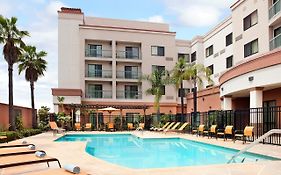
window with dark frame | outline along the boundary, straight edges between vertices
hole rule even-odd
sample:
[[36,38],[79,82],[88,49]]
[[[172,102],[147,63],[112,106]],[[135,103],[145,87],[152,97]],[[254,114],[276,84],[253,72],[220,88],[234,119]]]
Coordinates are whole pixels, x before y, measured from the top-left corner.
[[151,55],[154,56],[165,56],[165,48],[162,46],[151,46]]
[[232,44],[233,42],[233,33],[231,33],[227,35],[226,38],[226,46],[228,46]]
[[178,60],[181,58],[183,58],[187,64],[188,63],[190,62],[190,55],[189,54],[179,53],[178,54]]
[[196,60],[196,51],[192,53],[191,56],[191,62],[197,61]]
[[226,68],[229,68],[233,66],[233,56],[230,56],[226,58]]
[[210,73],[211,75],[214,74],[214,67],[215,66],[211,65],[209,66],[208,67],[209,71],[210,69]]
[[244,58],[245,58],[252,55],[256,53],[258,53],[258,39],[256,39],[244,45]]
[[178,97],[181,97],[181,93],[183,93],[183,97],[185,97],[189,92],[190,94],[190,88],[184,88],[182,89],[178,89]]
[[212,45],[207,48],[206,49],[206,58],[212,55],[213,55],[213,45]]
[[249,15],[243,19],[243,25],[244,31],[245,31],[258,23],[258,12],[257,10],[253,12]]

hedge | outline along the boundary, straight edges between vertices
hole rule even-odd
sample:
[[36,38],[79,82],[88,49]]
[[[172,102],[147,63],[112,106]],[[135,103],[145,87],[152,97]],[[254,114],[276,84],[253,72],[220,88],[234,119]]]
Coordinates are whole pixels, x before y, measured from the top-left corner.
[[[0,135],[5,135],[6,133],[8,140],[8,142],[14,140],[22,138],[27,137],[38,134],[42,133],[43,132],[39,129],[24,129],[20,131],[12,131],[0,132]],[[1,139],[1,143],[6,141],[2,140]]]

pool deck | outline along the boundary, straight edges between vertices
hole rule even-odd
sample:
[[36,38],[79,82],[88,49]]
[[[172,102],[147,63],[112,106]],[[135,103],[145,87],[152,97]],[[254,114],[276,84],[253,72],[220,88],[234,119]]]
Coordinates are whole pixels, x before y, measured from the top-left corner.
[[[34,143],[38,149],[45,150],[49,156],[55,157],[59,159],[62,165],[69,164],[74,164],[80,166],[82,170],[90,174],[97,175],[153,175],[209,175],[276,175],[281,174],[281,161],[274,161],[250,163],[238,164],[231,164],[211,165],[173,168],[155,169],[132,169],[109,163],[100,159],[93,157],[85,152],[86,142],[53,142],[62,135],[53,136],[51,132],[45,133],[15,141],[13,142],[21,142],[25,140],[29,143]],[[145,132],[134,131],[132,132],[69,132],[66,134],[115,134],[122,133],[120,134],[130,133],[142,138],[167,138],[176,137],[188,139],[230,148],[238,149],[242,149],[250,143],[244,144],[240,141],[234,143],[230,140],[224,141],[221,139],[216,140],[215,138],[209,139],[206,137],[200,137],[184,134],[166,133],[168,134],[145,131]],[[261,154],[274,157],[281,159],[281,146],[259,144],[250,150],[250,152]],[[46,164],[40,164],[42,165],[24,166],[20,168],[8,168],[0,171],[0,175],[5,175],[20,174],[28,174],[28,172],[40,171],[47,168]],[[56,168],[59,166],[52,162],[51,168]]]

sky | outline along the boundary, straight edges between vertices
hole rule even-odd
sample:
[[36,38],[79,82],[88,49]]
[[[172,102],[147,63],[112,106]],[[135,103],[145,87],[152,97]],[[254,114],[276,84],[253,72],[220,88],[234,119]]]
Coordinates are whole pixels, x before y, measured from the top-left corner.
[[[35,85],[35,104],[37,109],[43,106],[47,106],[53,109],[52,101],[51,88],[57,88],[58,67],[57,64],[58,60],[57,47],[57,12],[62,6],[66,7],[81,8],[86,16],[92,16],[110,18],[124,19],[144,21],[166,23],[170,24],[170,30],[176,32],[176,39],[191,39],[197,35],[203,35],[221,21],[230,15],[230,7],[236,0],[59,0],[0,0],[0,15],[7,17],[14,16],[18,18],[18,28],[22,30],[27,30],[31,35],[23,40],[29,45],[33,45],[37,47],[38,51],[43,50],[49,54],[45,59],[48,61],[48,67],[44,77],[39,78]],[[14,64],[14,104],[27,107],[31,107],[30,96],[30,87],[28,82],[24,78],[24,74],[18,75],[17,64]],[[8,103],[8,77],[7,64],[2,55],[3,45],[0,45],[1,54],[0,55],[0,103]]]

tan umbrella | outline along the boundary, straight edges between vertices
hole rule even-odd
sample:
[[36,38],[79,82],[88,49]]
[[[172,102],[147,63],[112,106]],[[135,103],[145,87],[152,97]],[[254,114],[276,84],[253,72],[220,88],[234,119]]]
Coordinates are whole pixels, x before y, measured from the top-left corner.
[[109,120],[111,117],[111,113],[114,111],[118,111],[121,109],[117,109],[112,107],[106,107],[108,108],[97,109],[100,111],[107,111],[109,114]]

